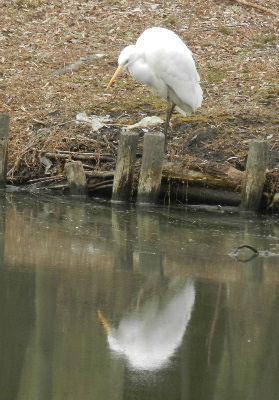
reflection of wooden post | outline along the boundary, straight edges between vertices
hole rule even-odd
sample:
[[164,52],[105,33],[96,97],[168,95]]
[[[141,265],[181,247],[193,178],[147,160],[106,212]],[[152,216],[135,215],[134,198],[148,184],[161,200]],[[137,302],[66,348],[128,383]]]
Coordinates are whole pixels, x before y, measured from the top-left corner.
[[253,140],[250,145],[249,150],[246,169],[245,176],[243,182],[241,205],[241,208],[247,211],[256,211],[260,208],[263,190],[264,185],[266,177],[266,172],[268,161],[268,156],[269,144],[267,141]]
[[128,201],[131,195],[132,183],[135,162],[138,143],[138,139],[139,135],[135,132],[122,132],[119,141],[116,168],[114,179],[113,188],[112,201]]
[[8,146],[9,128],[9,115],[5,114],[0,114],[0,189],[5,189],[6,185],[7,163]]
[[77,161],[73,162],[69,162],[65,164],[65,171],[70,188],[70,193],[74,195],[85,195],[89,192],[88,191],[85,173],[81,162],[80,161]]
[[134,225],[131,221],[131,213],[127,215],[127,208],[123,209],[118,208],[121,205],[114,205],[112,209],[112,230],[113,238],[114,260],[114,267],[116,271],[126,271],[133,270],[133,249],[132,240]]
[[138,237],[139,257],[139,270],[141,274],[152,275],[163,275],[162,254],[162,250],[160,240],[160,231],[161,227],[160,225],[159,218],[153,214],[151,214],[144,209],[140,209],[137,213],[137,233]]
[[3,269],[5,266],[5,246],[6,218],[6,197],[2,196],[4,197],[0,199],[0,269]]
[[145,134],[144,139],[142,164],[139,183],[137,201],[139,203],[155,203],[157,200],[159,195],[161,184],[162,172],[162,168],[164,155],[165,139],[165,135],[160,132],[151,132]]
[[55,348],[54,344],[56,328],[56,315],[57,293],[57,286],[56,282],[42,267],[38,266],[36,273],[36,354],[36,363],[35,394],[34,399],[49,399],[53,398],[54,366],[54,352]]

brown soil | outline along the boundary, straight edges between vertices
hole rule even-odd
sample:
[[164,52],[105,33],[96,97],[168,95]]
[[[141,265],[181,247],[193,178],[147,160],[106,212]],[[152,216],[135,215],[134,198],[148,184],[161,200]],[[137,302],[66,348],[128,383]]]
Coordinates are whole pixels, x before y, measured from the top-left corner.
[[[229,164],[240,170],[244,169],[249,144],[253,138],[269,140],[270,144],[270,168],[276,178],[279,158],[279,66],[279,18],[269,12],[279,13],[278,0],[255,0],[254,4],[265,7],[264,11],[229,0],[159,1],[28,0],[0,0],[0,85],[1,95],[0,112],[9,114],[11,121],[9,156],[9,180],[17,184],[45,176],[45,168],[40,160],[43,153],[93,153],[98,155],[83,163],[96,170],[109,170],[114,168],[114,162],[102,161],[100,154],[115,158],[119,133],[122,126],[134,123],[146,116],[156,115],[165,118],[166,105],[160,98],[135,81],[126,72],[108,92],[106,86],[117,65],[118,54],[125,45],[133,43],[144,29],[151,26],[162,26],[173,30],[185,41],[194,54],[204,90],[204,102],[196,115],[185,118],[177,113],[173,115],[166,159],[177,162],[181,160],[200,165],[220,165]],[[101,116],[110,115],[112,122],[97,133],[93,132],[89,125],[76,125],[75,118],[80,111]],[[53,164],[48,173],[57,175],[63,172],[63,162],[59,159],[52,159]],[[90,57],[96,54],[103,54],[98,58]],[[66,67],[82,59],[81,63]]]

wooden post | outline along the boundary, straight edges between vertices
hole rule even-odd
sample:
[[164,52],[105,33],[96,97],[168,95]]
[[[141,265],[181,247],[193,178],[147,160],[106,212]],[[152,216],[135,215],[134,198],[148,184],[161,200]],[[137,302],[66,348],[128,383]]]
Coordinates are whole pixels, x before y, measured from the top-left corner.
[[260,207],[262,197],[263,189],[266,177],[266,171],[268,163],[268,159],[269,143],[266,141],[257,140],[253,140],[250,145],[249,150],[245,174],[243,181],[243,184],[241,198],[241,203],[240,207],[244,210],[249,211],[258,211]]
[[82,165],[81,161],[77,161],[73,162],[67,162],[65,165],[65,171],[70,188],[70,193],[73,195],[87,195],[88,191],[85,173]]
[[127,201],[130,199],[132,186],[132,182],[134,170],[139,135],[135,132],[125,132],[127,131],[121,133],[119,142],[115,173],[113,185],[112,201],[118,202]]
[[145,134],[144,139],[142,164],[139,182],[137,201],[139,204],[148,203],[154,203],[157,201],[159,194],[161,185],[162,171],[163,160],[164,156],[165,140],[165,135],[160,132],[150,132]]
[[9,127],[9,115],[5,114],[0,114],[0,189],[5,189],[6,187],[7,162],[8,150]]

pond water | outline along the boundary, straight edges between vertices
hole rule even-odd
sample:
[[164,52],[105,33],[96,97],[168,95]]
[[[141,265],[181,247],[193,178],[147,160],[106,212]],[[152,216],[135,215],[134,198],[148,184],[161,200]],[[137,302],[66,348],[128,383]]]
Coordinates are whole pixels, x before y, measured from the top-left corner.
[[[127,400],[202,400],[277,399],[279,391],[279,237],[278,217],[188,211],[184,206],[174,208],[160,207],[150,208],[122,207],[92,199],[85,201],[66,198],[43,198],[3,194],[0,203],[1,308],[0,313],[0,386],[1,400],[108,400],[112,399]],[[245,248],[235,252],[236,247],[244,244],[252,246],[260,253]]]

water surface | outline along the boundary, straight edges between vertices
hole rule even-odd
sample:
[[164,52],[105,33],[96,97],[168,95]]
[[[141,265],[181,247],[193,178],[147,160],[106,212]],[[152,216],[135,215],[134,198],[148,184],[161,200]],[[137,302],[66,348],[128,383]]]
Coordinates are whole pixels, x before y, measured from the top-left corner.
[[[279,285],[279,234],[277,217],[259,217],[231,214],[196,212],[180,207],[170,209],[166,207],[149,208],[121,207],[94,200],[83,201],[66,198],[40,198],[27,196],[3,195],[0,201],[1,222],[0,227],[0,296],[1,300],[0,319],[0,394],[4,400],[61,400],[117,399],[122,400],[184,400],[277,399],[279,391]],[[249,244],[259,251],[257,257],[247,249],[235,254],[234,249],[241,244]]]

